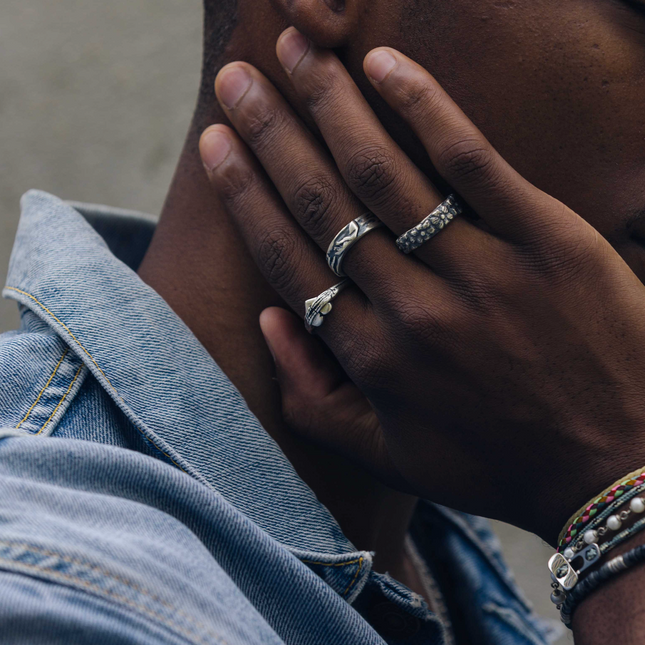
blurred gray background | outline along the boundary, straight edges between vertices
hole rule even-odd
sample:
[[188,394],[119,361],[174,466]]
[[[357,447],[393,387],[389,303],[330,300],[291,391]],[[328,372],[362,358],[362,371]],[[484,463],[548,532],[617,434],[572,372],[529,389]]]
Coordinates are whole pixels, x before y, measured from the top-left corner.
[[[1,0],[0,13],[0,270],[4,279],[18,218],[20,196],[31,187],[52,192],[61,198],[107,204],[159,214],[190,119],[198,87],[200,64],[201,26],[201,0],[113,0],[104,3],[91,0]],[[557,613],[548,599],[550,590],[546,562],[552,552],[536,537],[500,523],[496,525],[506,553],[524,590],[541,614],[557,619]],[[15,304],[3,300],[0,304],[0,332],[16,327],[18,320]],[[558,642],[573,642],[569,635]]]

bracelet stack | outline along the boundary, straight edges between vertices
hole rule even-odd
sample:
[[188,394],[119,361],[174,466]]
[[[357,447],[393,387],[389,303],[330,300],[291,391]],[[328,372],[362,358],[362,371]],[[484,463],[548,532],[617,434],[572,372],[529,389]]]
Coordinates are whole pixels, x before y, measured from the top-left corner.
[[[562,620],[567,626],[571,625],[573,613],[581,601],[609,579],[645,560],[645,546],[639,547],[628,553],[603,563],[607,553],[645,528],[645,468],[630,474],[609,488],[576,513],[565,526],[559,537],[557,552],[549,561],[549,568],[553,582],[551,599],[560,611]],[[600,567],[592,572],[587,570],[596,565]]]

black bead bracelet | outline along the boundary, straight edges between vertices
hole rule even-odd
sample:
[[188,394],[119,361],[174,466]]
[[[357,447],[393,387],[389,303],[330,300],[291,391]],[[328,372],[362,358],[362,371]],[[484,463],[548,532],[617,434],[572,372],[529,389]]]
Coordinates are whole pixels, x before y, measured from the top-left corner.
[[566,599],[562,605],[560,612],[563,623],[570,627],[572,622],[573,615],[579,604],[603,584],[610,579],[644,561],[645,561],[645,544],[637,547],[625,554],[616,557],[605,564],[596,571],[590,574],[583,580],[578,583],[567,595]]

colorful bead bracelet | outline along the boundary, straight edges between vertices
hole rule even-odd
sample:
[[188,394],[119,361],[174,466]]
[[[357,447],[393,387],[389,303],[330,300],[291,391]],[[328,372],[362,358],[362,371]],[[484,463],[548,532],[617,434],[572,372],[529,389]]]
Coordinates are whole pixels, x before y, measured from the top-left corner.
[[[631,505],[632,500],[645,493],[645,483],[634,487],[626,492],[613,502],[607,506],[582,528],[578,530],[577,534],[564,549],[558,549],[558,551],[566,554],[568,550],[578,551],[590,542],[584,539],[591,532],[597,529],[600,533],[599,538],[606,532],[606,529],[598,528],[605,519],[607,519],[618,511],[630,501],[630,512],[640,513],[639,506],[641,502],[634,502],[634,506]],[[605,527],[613,530],[611,526]]]
[[[631,526],[621,531],[611,539],[601,544],[597,543],[599,537],[603,536],[610,531],[620,531],[623,522],[633,514],[639,515],[645,512],[645,500],[641,498],[634,498],[629,505],[629,509],[608,517],[605,526],[598,530],[588,529],[585,533],[584,547],[580,552],[575,552],[569,546],[563,554],[557,553],[550,559],[548,564],[552,580],[552,591],[550,599],[560,611],[564,622],[568,624],[565,619],[565,613],[570,620],[572,612],[572,603],[576,605],[600,584],[589,587],[587,580],[596,580],[596,573],[587,573],[582,576],[585,571],[599,563],[612,549],[620,545],[645,529],[645,518],[640,518]],[[605,570],[607,566],[602,566],[598,571]],[[586,590],[581,595],[579,588]],[[613,560],[618,561],[619,557]]]
[[558,552],[564,549],[584,528],[588,523],[591,520],[606,507],[619,498],[626,492],[637,486],[645,485],[645,473],[641,473],[636,477],[625,480],[617,484],[594,500],[573,520],[561,539],[558,544]]
[[590,526],[583,534],[583,539],[577,543],[575,547],[569,546],[564,550],[563,555],[569,562],[573,562],[580,554],[584,555],[587,562],[585,568],[590,565],[606,553],[645,528],[645,517],[638,520],[632,525],[618,533],[612,538],[600,544],[595,553],[588,549],[589,545],[597,545],[600,539],[611,532],[618,532],[623,527],[623,523],[630,519],[631,515],[639,515],[645,512],[645,499],[636,496],[629,504],[629,508],[618,513],[609,516],[605,525],[598,528]]

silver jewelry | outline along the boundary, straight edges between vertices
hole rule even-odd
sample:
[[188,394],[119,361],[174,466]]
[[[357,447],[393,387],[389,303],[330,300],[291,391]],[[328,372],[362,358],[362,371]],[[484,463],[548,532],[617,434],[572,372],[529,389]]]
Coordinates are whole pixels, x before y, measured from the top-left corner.
[[395,241],[400,251],[406,254],[410,253],[435,236],[452,221],[455,217],[463,212],[463,206],[456,195],[452,194],[416,226],[406,232]]
[[353,245],[362,237],[369,232],[384,225],[374,214],[367,212],[353,220],[346,226],[335,236],[330,245],[327,252],[327,261],[330,268],[337,276],[342,277],[346,275],[342,270],[342,264],[346,254]]
[[325,317],[332,311],[332,300],[352,282],[347,278],[328,289],[315,298],[308,299],[305,303],[305,325],[310,334],[313,329],[322,325]]

